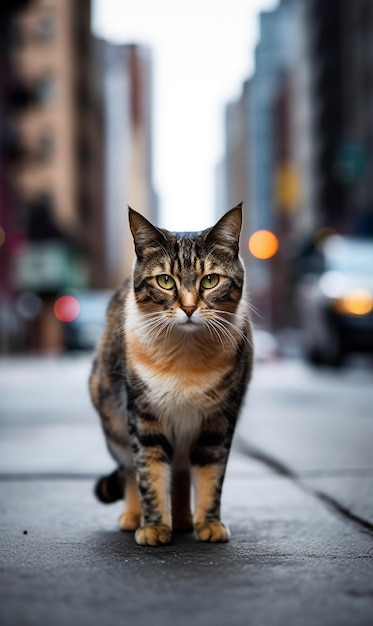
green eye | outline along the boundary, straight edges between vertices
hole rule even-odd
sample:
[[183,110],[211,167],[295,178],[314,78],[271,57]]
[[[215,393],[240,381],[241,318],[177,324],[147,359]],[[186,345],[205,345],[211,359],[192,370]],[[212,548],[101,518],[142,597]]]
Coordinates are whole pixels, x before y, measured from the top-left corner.
[[201,281],[201,287],[204,289],[210,289],[216,286],[219,282],[220,278],[218,274],[211,274],[203,277]]
[[164,289],[169,290],[174,288],[175,286],[175,280],[170,276],[166,274],[164,274],[156,277],[156,278],[158,285]]

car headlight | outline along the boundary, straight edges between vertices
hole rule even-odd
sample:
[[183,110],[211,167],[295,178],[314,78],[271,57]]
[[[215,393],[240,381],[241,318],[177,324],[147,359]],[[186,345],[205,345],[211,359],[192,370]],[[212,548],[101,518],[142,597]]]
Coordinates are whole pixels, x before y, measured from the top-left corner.
[[336,271],[327,271],[320,277],[319,282],[319,286],[321,293],[329,299],[337,299],[342,298],[346,290],[347,285],[345,276],[341,273]]
[[343,295],[343,297],[337,298],[333,301],[333,308],[339,313],[360,316],[367,315],[373,311],[373,296],[369,290],[362,288],[356,288],[350,290]]

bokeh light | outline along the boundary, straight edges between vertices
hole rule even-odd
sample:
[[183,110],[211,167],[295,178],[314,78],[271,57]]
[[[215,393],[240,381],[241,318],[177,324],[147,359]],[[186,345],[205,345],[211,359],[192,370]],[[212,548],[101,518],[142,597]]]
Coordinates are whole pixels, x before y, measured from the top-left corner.
[[270,231],[266,230],[260,230],[253,233],[250,237],[248,243],[248,247],[251,254],[256,258],[265,260],[273,257],[277,252],[279,247],[279,243],[278,239],[275,234]]
[[373,309],[373,297],[369,290],[362,288],[356,288],[345,294],[343,298],[337,299],[334,306],[340,313],[351,315],[361,316],[370,314]]
[[60,297],[55,301],[54,308],[54,313],[57,319],[63,322],[71,322],[75,320],[78,316],[80,312],[80,305],[78,300],[73,296],[65,295]]
[[31,291],[22,291],[18,296],[15,301],[15,308],[18,314],[22,319],[30,321],[36,318],[40,312],[42,308],[42,301],[39,295]]

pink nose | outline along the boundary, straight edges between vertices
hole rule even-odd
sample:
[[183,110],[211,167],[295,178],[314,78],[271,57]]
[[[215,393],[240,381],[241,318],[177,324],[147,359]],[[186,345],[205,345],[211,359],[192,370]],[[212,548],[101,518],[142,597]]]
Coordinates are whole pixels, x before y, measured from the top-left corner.
[[182,308],[184,312],[185,312],[189,319],[191,317],[194,312],[197,308],[196,306],[183,306]]

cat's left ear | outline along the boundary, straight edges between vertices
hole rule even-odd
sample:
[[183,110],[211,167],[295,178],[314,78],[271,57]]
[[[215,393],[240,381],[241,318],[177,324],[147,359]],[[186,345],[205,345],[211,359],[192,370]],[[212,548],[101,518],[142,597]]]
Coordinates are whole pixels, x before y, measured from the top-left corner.
[[217,224],[207,231],[205,237],[205,244],[215,243],[219,244],[229,249],[231,249],[235,256],[237,256],[239,252],[239,240],[242,224],[242,202],[241,202],[225,214],[217,223]]
[[157,248],[165,242],[166,237],[161,230],[156,227],[152,224],[144,217],[139,213],[135,211],[128,206],[130,228],[134,239],[136,255],[137,255],[138,259],[142,259],[145,253]]

